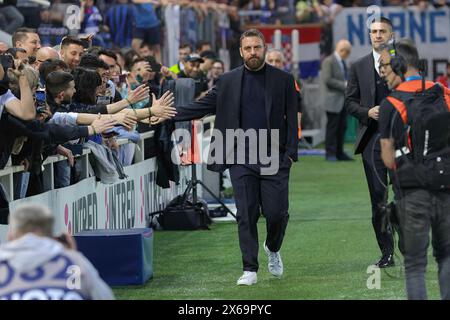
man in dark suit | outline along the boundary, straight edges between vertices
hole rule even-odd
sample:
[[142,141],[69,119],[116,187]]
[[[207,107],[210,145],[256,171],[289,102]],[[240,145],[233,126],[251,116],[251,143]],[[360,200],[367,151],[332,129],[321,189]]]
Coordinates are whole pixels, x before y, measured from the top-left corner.
[[370,35],[373,51],[360,59],[353,64],[350,71],[345,100],[345,106],[348,113],[356,117],[360,121],[355,146],[355,154],[362,153],[363,163],[369,190],[372,208],[372,223],[382,256],[376,265],[382,268],[392,266],[394,262],[393,257],[393,240],[391,231],[383,229],[383,222],[386,215],[386,209],[387,171],[381,159],[380,136],[378,128],[379,106],[382,100],[388,95],[389,91],[379,72],[379,60],[380,56],[379,49],[381,45],[386,43],[393,38],[392,25],[389,19],[382,17],[370,23]]
[[[297,128],[297,93],[292,75],[266,64],[264,60],[266,48],[263,35],[254,28],[243,33],[240,40],[240,54],[244,61],[244,65],[222,75],[217,84],[201,99],[187,106],[177,108],[178,114],[175,119],[184,120],[199,118],[208,114],[216,114],[215,124],[208,168],[214,171],[222,171],[229,168],[236,202],[239,242],[241,248],[244,274],[238,280],[237,285],[251,285],[257,282],[259,240],[258,239],[257,224],[261,211],[266,219],[267,235],[264,246],[269,259],[269,272],[278,277],[284,274],[280,251],[288,220],[288,182],[291,163],[297,160],[298,143]],[[266,147],[271,148],[269,168],[260,153]],[[237,133],[244,131],[248,139],[235,139],[230,133]],[[264,137],[264,133],[279,135],[269,142]],[[255,146],[259,147],[257,161],[252,161],[255,155]],[[245,150],[243,159],[239,154],[241,149]],[[257,140],[250,141],[253,132]]]

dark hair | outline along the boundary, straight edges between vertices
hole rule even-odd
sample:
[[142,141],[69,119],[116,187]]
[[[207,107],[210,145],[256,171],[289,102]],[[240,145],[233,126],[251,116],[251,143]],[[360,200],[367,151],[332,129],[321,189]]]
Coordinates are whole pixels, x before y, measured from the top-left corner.
[[102,80],[99,74],[94,70],[89,69],[81,67],[77,67],[73,73],[75,84],[76,92],[73,98],[73,101],[83,103],[89,105],[96,105],[96,89],[102,84]]
[[206,59],[211,59],[216,60],[217,58],[217,54],[213,51],[209,50],[205,50],[200,53],[200,57]]
[[149,62],[150,64],[149,58],[148,60],[146,56],[145,58],[143,57],[141,58],[137,58],[133,60],[130,66],[129,72],[130,70],[131,72],[131,70],[134,66],[136,64],[140,62]]
[[113,59],[117,62],[117,57],[115,53],[113,51],[105,49],[103,49],[98,52],[98,56],[103,55],[107,56]]
[[87,49],[86,49],[85,53],[90,54],[97,56],[99,55],[99,53],[102,49],[102,47],[98,46],[92,46]]
[[83,56],[82,54],[80,61],[79,66],[82,67],[90,69],[99,69],[99,68],[107,70],[109,69],[109,67],[104,61],[100,59],[96,56],[92,54],[84,54]]
[[255,29],[250,29],[246,31],[242,33],[242,34],[239,41],[241,47],[242,43],[242,40],[247,37],[259,37],[263,42],[263,44],[265,44],[265,40],[264,36],[259,30]]
[[67,36],[63,38],[61,42],[61,49],[62,49],[72,44],[78,45],[84,48],[84,42],[79,39],[75,37],[69,36]]
[[16,43],[19,41],[23,41],[24,40],[29,36],[26,34],[31,33],[37,33],[35,29],[29,28],[25,28],[19,28],[13,33],[12,38],[12,43],[13,47],[16,47]]
[[150,50],[151,45],[150,44],[146,42],[142,42],[140,46],[140,50],[141,49],[147,46]]
[[190,43],[186,42],[183,42],[185,43],[181,43],[179,46],[179,49],[188,48],[190,48],[192,52],[192,47]]
[[[385,17],[374,16],[371,22],[370,21],[370,26],[374,23],[377,22],[386,24],[390,26],[391,30],[393,29],[392,21]],[[370,29],[370,27],[368,28]]]
[[135,50],[131,49],[130,50],[126,52],[124,56],[125,64],[125,69],[129,71],[131,71],[131,69],[134,64],[135,56],[139,57],[139,55]]
[[224,62],[223,61],[219,59],[215,59],[213,63],[213,64],[218,62],[219,63],[222,65],[222,68],[225,68]]
[[402,57],[405,61],[407,66],[410,66],[417,69],[420,69],[421,63],[420,65],[420,60],[419,56],[418,51],[412,40],[405,38],[395,42],[395,54]]
[[416,69],[421,70],[421,64],[418,52],[416,47],[410,39],[405,38],[398,41],[391,41],[387,43],[380,46],[381,51],[387,50],[391,56],[391,62],[390,62],[393,72],[402,77],[407,70],[408,66]]
[[69,87],[69,83],[74,80],[74,77],[70,73],[63,71],[54,71],[49,73],[47,77],[45,78],[46,84],[46,92],[53,98],[57,96],[60,92],[64,91]]
[[39,70],[40,78],[44,80],[46,79],[49,74],[60,69],[64,70],[65,71],[69,70],[69,68],[67,64],[63,61],[58,59],[47,59],[40,65]]

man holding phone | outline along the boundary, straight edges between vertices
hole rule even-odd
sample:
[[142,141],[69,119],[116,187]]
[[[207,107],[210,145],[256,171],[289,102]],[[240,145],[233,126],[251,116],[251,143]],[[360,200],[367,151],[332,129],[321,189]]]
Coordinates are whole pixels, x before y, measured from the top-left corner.
[[[111,79],[114,73],[115,73],[115,69],[117,65],[117,58],[114,52],[104,49],[105,50],[100,50],[98,54],[98,58],[106,64],[109,68],[109,78],[107,82],[107,88],[110,88],[113,98],[113,103],[120,101],[123,98],[120,93],[117,89],[115,84]],[[125,83],[126,81],[126,75],[121,75],[122,77],[121,82],[119,79],[119,83]]]
[[[18,62],[16,63],[10,55],[0,55],[0,102],[1,112],[3,112],[3,108],[12,115],[23,120],[32,120],[35,118],[36,112],[34,105],[33,95],[29,86],[28,81],[23,70],[23,64]],[[14,73],[18,76],[21,95],[21,100],[17,99],[11,92],[9,89],[9,80],[7,74],[7,69],[12,69]]]
[[47,109],[46,104],[46,94],[45,90],[41,89],[39,89],[35,92],[36,104],[36,112],[39,113],[43,113]]
[[201,58],[199,54],[194,53],[187,56],[185,65],[185,69],[178,74],[178,78],[190,78],[195,80],[195,98],[200,98],[204,92],[208,91],[208,82],[206,77],[200,68],[201,64],[204,63],[204,59]]

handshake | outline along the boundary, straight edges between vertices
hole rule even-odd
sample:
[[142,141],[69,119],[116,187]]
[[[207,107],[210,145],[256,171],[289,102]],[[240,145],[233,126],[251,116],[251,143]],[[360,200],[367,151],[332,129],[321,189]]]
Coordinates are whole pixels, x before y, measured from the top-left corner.
[[[174,117],[176,114],[176,110],[174,106],[174,97],[172,92],[167,91],[158,100],[153,93],[152,96],[152,103],[148,108],[136,109],[125,109],[115,114],[101,117],[92,122],[89,134],[103,133],[111,129],[116,125],[121,125],[130,130],[131,130],[138,121],[150,124],[148,125],[156,125]],[[144,84],[131,92],[128,99],[131,103],[142,100],[142,98],[147,98],[149,94]]]

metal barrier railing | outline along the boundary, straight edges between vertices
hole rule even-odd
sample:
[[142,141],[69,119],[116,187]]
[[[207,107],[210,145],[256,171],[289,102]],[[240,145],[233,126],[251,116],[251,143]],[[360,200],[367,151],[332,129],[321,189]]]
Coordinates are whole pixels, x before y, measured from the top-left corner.
[[[3,186],[8,201],[14,201],[14,188],[16,180],[19,176],[18,174],[25,172],[23,165],[13,166],[9,165],[0,171],[0,181]],[[43,163],[43,184],[46,191],[53,190],[54,188],[54,164],[68,159],[66,157],[58,155],[54,155],[48,157]],[[154,135],[154,130],[140,134],[140,139],[136,144],[134,160],[136,164],[144,160],[144,146],[145,140],[152,138]],[[89,160],[88,158],[91,153],[89,149],[83,149],[82,154],[75,157],[79,163],[81,161],[81,173],[80,178],[83,179],[89,177]],[[123,145],[131,142],[126,139],[118,139],[117,141],[118,145]]]

